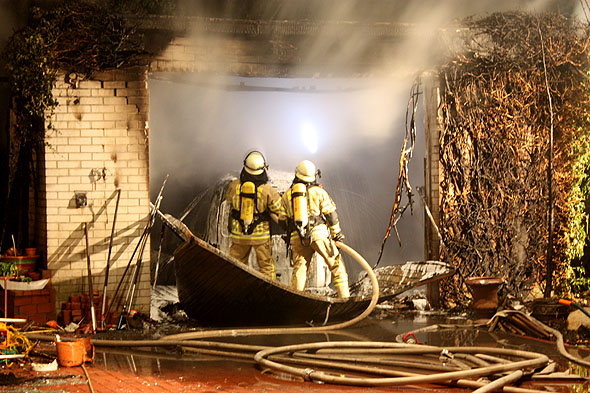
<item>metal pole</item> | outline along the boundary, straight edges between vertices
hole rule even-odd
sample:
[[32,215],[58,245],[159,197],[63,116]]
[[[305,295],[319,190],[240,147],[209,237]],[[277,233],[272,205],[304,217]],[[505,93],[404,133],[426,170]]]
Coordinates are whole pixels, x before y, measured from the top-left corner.
[[[130,312],[134,299],[136,288],[140,279],[141,270],[145,246],[147,243],[149,234],[145,238],[137,261],[135,271],[135,275],[132,279],[131,283],[125,303],[127,312]],[[151,215],[150,220],[148,224],[150,230],[153,225],[162,200],[162,193],[166,182],[168,177],[168,174],[165,179],[157,199]]]
[[105,327],[105,318],[106,298],[107,288],[109,275],[110,263],[111,254],[117,216],[120,198],[121,190],[117,188],[117,197],[115,210],[114,214],[111,234],[109,244],[108,254],[105,272],[105,278],[103,290],[103,296],[101,312],[101,323],[102,327]]
[[[115,293],[112,298],[106,313],[107,314],[109,313],[119,292],[119,291],[133,260],[137,251],[140,247],[143,241],[144,236],[148,236],[150,228],[153,222],[155,214],[153,210],[150,213],[150,217],[138,242],[134,251],[122,276],[116,289]],[[160,200],[166,183],[169,175],[166,175],[159,193],[157,200]]]
[[[144,246],[138,258],[138,261],[136,266],[137,268],[133,280],[129,299],[127,303],[127,307],[128,313],[132,308],[135,295],[136,288],[138,284],[140,277],[143,259],[143,255],[145,248]],[[147,240],[144,242],[147,243]]]
[[94,306],[93,290],[92,281],[91,266],[89,250],[88,231],[88,223],[84,223],[84,228],[86,244],[86,249],[87,265],[88,275],[89,293],[90,309],[92,321],[92,325],[93,333],[96,333],[96,320]]
[[[138,243],[130,260],[120,280],[114,295],[108,308],[107,315],[110,310],[112,305],[113,304],[121,286],[133,260],[134,255],[138,249],[144,242],[147,237],[155,219],[156,211],[152,209],[146,225]],[[160,190],[156,199],[156,203],[159,208],[161,201],[163,192],[169,175],[167,174],[164,180]],[[124,304],[124,311],[121,315],[122,318],[125,311],[126,304]],[[120,326],[122,321],[120,317],[119,326]],[[137,264],[134,268],[137,269]]]
[[164,238],[165,232],[165,228],[166,228],[164,224],[162,224],[161,229],[160,240],[159,244],[157,257],[155,270],[154,275],[154,279],[152,289],[155,289],[158,277],[160,263],[162,246]]
[[140,237],[138,242],[126,267],[120,280],[113,296],[105,314],[109,314],[109,313],[114,302],[118,294],[124,279],[129,269],[137,251],[141,245],[143,238],[146,235],[148,228],[147,224],[142,234]]
[[124,310],[129,311],[131,306],[132,300],[131,300],[135,291],[135,287],[137,283],[138,278],[141,267],[144,252],[147,241],[148,236],[144,237],[138,256],[138,259],[134,268],[133,273],[131,277],[130,283],[125,300],[124,306]]

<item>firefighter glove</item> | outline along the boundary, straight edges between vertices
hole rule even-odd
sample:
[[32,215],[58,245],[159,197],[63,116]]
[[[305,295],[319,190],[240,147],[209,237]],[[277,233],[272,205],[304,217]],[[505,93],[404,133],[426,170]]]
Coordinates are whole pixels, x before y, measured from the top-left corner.
[[337,233],[333,234],[332,238],[333,238],[334,241],[343,242],[345,238],[341,231]]

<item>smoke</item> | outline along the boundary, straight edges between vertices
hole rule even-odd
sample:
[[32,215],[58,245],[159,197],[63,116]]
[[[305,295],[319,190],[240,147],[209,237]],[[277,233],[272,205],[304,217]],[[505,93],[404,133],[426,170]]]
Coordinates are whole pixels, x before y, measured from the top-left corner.
[[[231,5],[225,8],[211,4],[197,12],[203,15],[238,18],[303,19],[325,22],[317,36],[299,43],[300,65],[292,70],[292,75],[307,75],[307,78],[250,78],[231,76],[152,74],[149,81],[151,105],[150,165],[152,194],[156,193],[166,173],[170,175],[162,206],[164,211],[178,215],[194,197],[229,173],[238,174],[247,151],[254,149],[262,151],[272,169],[292,172],[299,161],[310,159],[323,171],[321,181],[336,202],[347,242],[361,253],[371,264],[375,262],[390,217],[397,177],[399,156],[405,132],[405,116],[410,90],[416,76],[439,62],[444,39],[450,37],[458,18],[502,11],[559,11],[573,16],[582,13],[579,1],[426,1],[416,2],[375,0],[363,2],[326,0],[314,2],[282,1],[265,2],[269,7],[245,7],[243,2],[217,2]],[[424,258],[424,217],[422,203],[417,198],[412,215],[407,211],[399,223],[401,248],[395,238],[390,239],[382,260],[382,266]],[[395,45],[369,35],[358,25],[368,21],[405,23],[405,36]],[[424,185],[424,123],[422,119],[418,123],[416,150],[409,169],[410,181],[414,187]],[[208,60],[214,63],[223,58],[221,39],[195,34],[194,39],[208,49]],[[184,4],[187,10],[192,3],[186,0]]]
[[181,15],[202,15],[227,18],[275,20],[337,20],[416,23],[429,19],[437,19],[443,21],[450,19],[495,12],[517,10],[530,12],[557,11],[567,15],[573,15],[580,7],[580,0],[485,0],[481,1],[465,0],[422,0],[418,1],[398,0],[271,0],[267,1],[247,0],[179,0],[177,12]]
[[[209,78],[156,74],[150,79],[151,103],[151,152],[152,189],[159,188],[158,179],[170,174],[162,206],[165,211],[177,214],[200,192],[228,173],[236,174],[241,170],[244,157],[250,149],[259,149],[264,153],[271,168],[292,173],[298,162],[304,159],[311,159],[323,173],[321,181],[336,203],[347,242],[374,262],[390,215],[400,149],[404,136],[403,129],[406,104],[412,81],[371,79],[295,79]],[[408,224],[403,223],[404,248],[396,246],[388,264],[413,259],[423,260],[422,216],[418,208],[415,217],[408,215]],[[422,162],[424,151],[422,130],[412,171],[417,185],[423,184]],[[248,87],[264,88],[271,91],[248,91]]]

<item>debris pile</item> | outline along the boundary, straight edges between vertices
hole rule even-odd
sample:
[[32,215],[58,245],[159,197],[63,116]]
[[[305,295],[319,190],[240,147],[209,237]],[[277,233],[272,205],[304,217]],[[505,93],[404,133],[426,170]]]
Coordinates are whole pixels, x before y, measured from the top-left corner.
[[[91,312],[92,308],[90,304],[90,297],[89,293],[83,293],[79,295],[71,295],[68,301],[62,303],[61,310],[58,315],[58,323],[63,326],[66,326],[73,322],[80,324],[81,321],[85,321],[89,324],[92,320],[92,316]],[[93,294],[95,321],[101,321],[101,309],[102,311],[103,298],[98,290],[93,290]],[[109,314],[105,316],[105,323],[108,325],[115,325],[118,323],[119,315],[115,312],[109,312]]]
[[[444,262],[436,261],[409,261],[402,264],[380,267],[374,269],[374,274],[376,275],[380,290],[380,296],[392,297],[400,294],[408,290],[442,278],[450,276],[454,273],[454,268],[450,265]],[[365,272],[363,272],[360,279],[351,286],[351,293],[355,296],[371,296],[373,289],[370,280]]]
[[5,364],[9,364],[17,359],[22,359],[27,357],[36,344],[30,340],[16,328],[3,322],[0,322],[0,363]]
[[497,313],[492,317],[488,323],[490,332],[494,331],[498,331],[542,339],[549,340],[551,339],[551,334],[544,329],[537,321],[518,311],[505,310]]

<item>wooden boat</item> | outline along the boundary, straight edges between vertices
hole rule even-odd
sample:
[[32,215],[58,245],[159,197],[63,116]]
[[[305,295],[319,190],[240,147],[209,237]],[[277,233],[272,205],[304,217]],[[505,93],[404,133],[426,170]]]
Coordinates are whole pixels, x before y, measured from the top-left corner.
[[[353,318],[364,311],[369,305],[371,293],[364,284],[366,294],[345,299],[323,296],[295,290],[277,281],[271,280],[254,269],[237,261],[197,237],[191,236],[186,242],[177,248],[174,254],[174,260],[178,295],[181,306],[188,316],[204,326],[271,326],[332,323]],[[390,299],[409,289],[446,277],[454,273],[453,268],[444,263],[437,261],[421,261],[385,267],[382,273],[377,275],[379,283],[382,288],[380,302]]]
[[[313,324],[319,325],[337,322],[353,318],[363,312],[369,305],[372,295],[372,289],[368,277],[351,286],[351,298],[343,299],[295,290],[278,281],[272,280],[255,269],[238,261],[214,246],[195,236],[181,221],[170,215],[156,211],[165,225],[184,241],[174,252],[174,266],[178,296],[181,306],[188,316],[203,326],[271,326]],[[399,265],[387,266],[375,270],[380,289],[379,303],[388,300],[408,290],[452,275],[455,271],[453,267],[440,261],[412,261]]]

